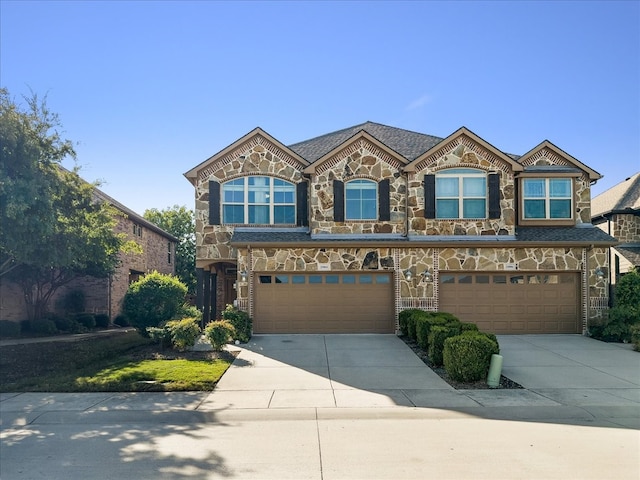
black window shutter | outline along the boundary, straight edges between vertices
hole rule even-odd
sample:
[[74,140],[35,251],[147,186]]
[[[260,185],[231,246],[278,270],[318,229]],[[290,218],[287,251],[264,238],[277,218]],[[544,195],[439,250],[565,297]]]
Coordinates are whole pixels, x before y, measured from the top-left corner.
[[435,189],[435,175],[431,174],[429,175],[425,175],[423,184],[424,190],[424,218],[436,218],[436,212]]
[[297,226],[308,226],[308,181],[302,181],[296,185],[296,222]]
[[339,222],[344,222],[345,217],[344,200],[344,183],[338,180],[333,180],[334,206],[334,221]]
[[379,219],[381,221],[390,221],[390,179],[384,179],[378,183]]
[[209,181],[209,225],[220,225],[220,184],[215,181]]
[[497,173],[493,173],[488,175],[488,182],[489,204],[489,219],[496,219],[501,217],[500,198],[500,175]]

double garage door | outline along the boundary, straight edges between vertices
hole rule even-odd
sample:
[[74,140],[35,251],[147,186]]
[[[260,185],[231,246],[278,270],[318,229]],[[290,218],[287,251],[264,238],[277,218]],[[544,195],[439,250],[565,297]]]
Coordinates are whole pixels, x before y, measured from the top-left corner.
[[[307,273],[286,272],[282,273],[254,273],[254,333],[394,333],[395,327],[393,278],[391,273]],[[505,272],[480,273],[474,272],[441,272],[439,287],[439,310],[452,313],[463,321],[476,323],[481,330],[501,334],[553,333],[580,333],[579,273]]]
[[394,333],[395,326],[392,273],[306,273],[258,273],[254,274],[254,333]]
[[456,273],[440,272],[440,310],[450,312],[462,320],[475,323],[484,331],[500,334],[568,333],[580,333],[579,273],[527,273],[523,272],[495,273]]

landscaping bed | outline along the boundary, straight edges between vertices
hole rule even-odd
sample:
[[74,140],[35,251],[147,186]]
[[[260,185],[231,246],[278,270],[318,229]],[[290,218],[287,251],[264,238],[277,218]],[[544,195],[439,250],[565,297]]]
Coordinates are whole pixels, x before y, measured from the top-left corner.
[[473,382],[459,382],[450,378],[443,366],[435,366],[430,360],[427,354],[420,347],[416,341],[410,339],[406,336],[402,336],[400,337],[428,367],[437,374],[450,385],[456,389],[524,389],[521,385],[502,375],[500,378],[499,387],[492,388],[487,385],[486,379]]

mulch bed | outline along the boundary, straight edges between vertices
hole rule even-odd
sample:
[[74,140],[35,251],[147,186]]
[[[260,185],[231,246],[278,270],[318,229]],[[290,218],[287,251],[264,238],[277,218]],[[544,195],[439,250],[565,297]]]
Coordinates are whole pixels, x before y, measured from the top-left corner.
[[502,375],[501,375],[499,387],[492,388],[487,385],[486,380],[482,380],[474,382],[459,382],[450,378],[443,366],[435,366],[430,360],[427,354],[418,346],[417,342],[409,339],[405,335],[399,338],[401,338],[427,366],[437,374],[450,385],[456,389],[524,389],[521,385]]

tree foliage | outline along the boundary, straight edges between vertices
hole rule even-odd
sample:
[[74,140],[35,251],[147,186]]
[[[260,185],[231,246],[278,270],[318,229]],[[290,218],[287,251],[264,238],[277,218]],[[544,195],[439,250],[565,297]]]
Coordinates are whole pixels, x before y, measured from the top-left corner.
[[0,275],[7,275],[22,287],[27,307],[27,312],[30,320],[41,318],[45,313],[50,299],[59,288],[79,276],[105,277],[115,271],[119,261],[118,254],[124,244],[124,235],[113,232],[118,212],[113,206],[95,199],[95,186],[81,179],[77,172],[64,169],[59,163],[67,156],[76,157],[71,142],[60,137],[58,116],[49,112],[45,101],[39,101],[36,95],[26,99],[26,108],[22,108],[11,99],[6,88],[0,91],[0,139],[1,143],[0,174]]
[[187,286],[189,293],[194,293],[196,287],[195,264],[196,249],[195,238],[195,223],[193,211],[188,209],[184,206],[175,205],[172,207],[161,210],[155,209],[149,209],[144,212],[144,218],[152,222],[178,239],[176,250],[175,270],[176,276]]

